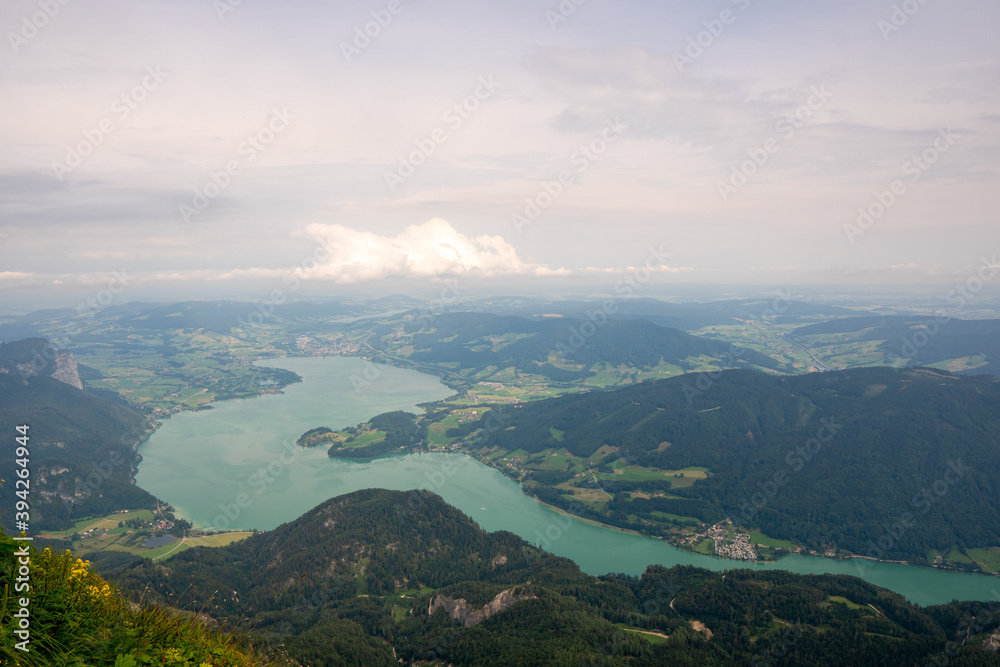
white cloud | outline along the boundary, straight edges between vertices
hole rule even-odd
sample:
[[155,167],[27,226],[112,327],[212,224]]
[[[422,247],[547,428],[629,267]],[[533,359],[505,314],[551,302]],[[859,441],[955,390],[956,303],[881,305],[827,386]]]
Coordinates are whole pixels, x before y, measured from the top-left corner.
[[340,283],[352,283],[391,277],[422,278],[446,275],[489,277],[504,274],[554,275],[569,271],[524,262],[518,257],[516,249],[499,236],[484,235],[471,238],[457,231],[445,219],[434,218],[420,225],[411,225],[395,237],[381,236],[375,233],[351,229],[340,225],[311,224],[304,233],[321,244],[329,258],[323,263],[311,269],[300,269],[302,278],[330,279]]

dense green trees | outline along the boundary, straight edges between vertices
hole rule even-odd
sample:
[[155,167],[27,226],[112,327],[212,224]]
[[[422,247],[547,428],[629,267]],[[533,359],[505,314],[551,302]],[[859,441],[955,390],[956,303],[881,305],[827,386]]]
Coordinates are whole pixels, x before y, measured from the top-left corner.
[[[714,521],[727,516],[746,527],[759,527],[771,536],[798,541],[816,549],[839,548],[879,558],[924,560],[929,549],[950,551],[953,546],[986,547],[1000,544],[1000,539],[1000,412],[1000,383],[985,377],[961,377],[924,369],[867,368],[783,378],[747,370],[694,374],[606,392],[591,392],[528,404],[505,415],[505,428],[486,431],[486,421],[461,425],[452,432],[463,437],[483,427],[486,445],[532,452],[564,447],[576,456],[589,457],[605,444],[619,448],[604,461],[624,458],[629,464],[673,469],[704,465],[713,475],[691,487],[671,489],[672,498],[628,501],[624,494],[602,514],[592,511],[594,517],[617,525],[622,515],[644,515],[653,510]],[[607,480],[600,483],[608,493],[654,489],[650,484]],[[533,486],[531,492],[546,502],[566,507],[560,491]],[[560,477],[550,473],[530,478],[548,487]],[[551,428],[564,432],[557,442]]]
[[[14,530],[15,486],[13,479],[16,458],[28,458],[30,471],[31,531],[64,529],[72,525],[72,518],[107,514],[125,507],[139,508],[153,505],[155,498],[130,482],[136,458],[136,446],[146,433],[148,424],[145,418],[124,404],[96,396],[44,375],[22,379],[17,373],[0,373],[0,431],[8,443],[0,449],[0,465],[8,482],[0,486],[0,526],[9,531]],[[16,456],[15,426],[28,424],[28,457]]]
[[[690,567],[649,567],[641,577],[622,575],[588,576],[570,561],[535,549],[510,533],[485,533],[466,516],[429,493],[364,490],[329,500],[294,521],[225,548],[191,549],[162,564],[140,563],[116,576],[127,590],[192,610],[205,611],[229,623],[251,629],[260,638],[285,645],[290,655],[306,665],[372,665],[429,661],[460,665],[859,665],[922,665],[944,654],[951,665],[997,665],[1000,658],[981,649],[981,640],[1000,624],[1000,604],[957,603],[922,610],[897,595],[848,576],[803,576],[781,571],[733,571],[723,574]],[[442,595],[479,609],[505,590],[519,596],[517,601],[470,627],[441,610],[428,613],[432,599]]]

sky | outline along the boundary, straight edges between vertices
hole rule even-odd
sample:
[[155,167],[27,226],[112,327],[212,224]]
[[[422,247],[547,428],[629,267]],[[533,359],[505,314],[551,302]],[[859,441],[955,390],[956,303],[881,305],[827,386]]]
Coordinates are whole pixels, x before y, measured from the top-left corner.
[[96,289],[125,274],[129,295],[259,292],[277,284],[311,293],[399,291],[456,279],[530,291],[579,284],[613,284],[622,273],[646,267],[658,287],[689,284],[894,285],[954,284],[997,262],[1000,146],[1000,6],[992,0],[844,0],[834,3],[751,0],[644,1],[570,0],[371,0],[339,2],[240,0],[6,0],[0,14],[0,301],[42,301],[63,291]]

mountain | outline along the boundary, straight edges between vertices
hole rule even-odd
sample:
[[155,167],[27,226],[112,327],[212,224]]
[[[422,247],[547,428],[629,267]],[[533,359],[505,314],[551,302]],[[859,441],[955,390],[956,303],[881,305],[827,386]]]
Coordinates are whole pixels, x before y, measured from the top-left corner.
[[[590,375],[592,366],[599,363],[650,368],[663,364],[677,365],[684,369],[692,369],[698,366],[697,358],[704,356],[719,360],[726,366],[754,366],[778,370],[778,362],[756,351],[736,348],[724,342],[696,336],[641,320],[610,320],[596,316],[589,319],[542,317],[531,318],[480,313],[443,313],[426,319],[405,319],[375,328],[376,335],[389,340],[395,349],[406,348],[411,361],[438,364],[457,364],[458,368],[475,371],[489,367],[504,368],[512,366],[525,373],[545,375],[555,381],[569,381]],[[559,368],[552,364],[563,362],[583,366],[577,370]]]
[[[14,525],[16,459],[28,459],[30,472],[31,530],[62,529],[71,525],[70,517],[104,514],[126,507],[142,507],[152,505],[154,497],[134,485],[132,478],[138,444],[150,428],[146,419],[126,405],[85,392],[64,380],[70,368],[75,375],[75,361],[70,367],[65,356],[46,354],[51,348],[45,340],[36,339],[0,345],[0,431],[8,437],[10,444],[0,450],[0,462],[7,480],[0,487],[3,511],[0,524],[9,531]],[[14,442],[18,426],[27,426],[29,456],[18,454]],[[32,361],[54,359],[46,365]]]
[[934,365],[967,374],[988,374],[1000,377],[1000,320],[966,320],[929,316],[873,316],[847,318],[800,327],[791,332],[788,336],[809,346],[816,352],[822,353],[823,346],[829,346],[833,355],[836,349],[850,343],[872,342],[887,362],[905,365]]
[[[599,486],[615,499],[591,517],[625,527],[656,510],[714,523],[727,516],[744,526],[821,551],[842,549],[857,554],[925,562],[929,551],[989,547],[1000,544],[1000,382],[984,377],[963,377],[928,369],[859,368],[842,371],[783,377],[745,370],[690,374],[610,391],[562,396],[502,412],[499,420],[495,414],[450,430],[448,435],[464,437],[480,430],[484,447],[535,452],[564,449],[601,467],[624,458],[629,465],[672,471],[701,465],[709,476],[683,488],[672,488],[668,481],[618,482],[613,474]],[[546,474],[556,478],[531,491],[550,503],[564,506],[568,501],[554,485],[574,476],[553,464]],[[633,491],[664,491],[664,497],[646,500],[632,497]]]
[[0,342],[0,373],[15,374],[23,378],[39,375],[53,378],[79,389],[84,389],[76,361],[71,352],[64,350],[58,350],[43,338],[30,338],[24,340],[9,342]]
[[548,302],[531,301],[523,304],[509,305],[491,310],[500,314],[530,316],[545,313],[580,319],[585,318],[588,313],[607,308],[613,319],[643,319],[662,326],[691,331],[710,326],[739,325],[750,320],[765,320],[777,323],[794,323],[810,318],[822,317],[837,318],[858,315],[861,311],[825,304],[815,304],[791,300],[790,295],[779,294],[776,298],[708,301],[703,303],[677,303],[651,298],[612,299],[610,309],[606,305],[610,301],[570,301],[564,300]]
[[692,567],[650,567],[641,577],[584,575],[572,561],[539,551],[510,533],[488,533],[432,493],[368,489],[330,499],[293,521],[229,547],[191,549],[163,563],[142,562],[116,576],[126,592],[218,618],[272,644],[282,643],[291,657],[308,666],[421,664],[486,665],[758,665],[921,665],[947,654],[950,665],[997,665],[1000,658],[985,648],[1000,619],[1000,606],[965,602],[921,610],[897,595],[848,576],[802,576],[780,571],[712,573]]

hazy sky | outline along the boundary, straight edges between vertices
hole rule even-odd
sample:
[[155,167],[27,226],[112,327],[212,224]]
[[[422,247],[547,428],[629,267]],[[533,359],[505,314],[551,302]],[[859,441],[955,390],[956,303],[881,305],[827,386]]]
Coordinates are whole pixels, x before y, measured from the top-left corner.
[[448,276],[551,281],[574,277],[594,281],[630,266],[652,266],[656,282],[871,283],[962,280],[1000,250],[1000,68],[1000,6],[993,0],[688,1],[512,0],[501,2],[426,0],[331,2],[244,0],[6,1],[0,7],[0,300],[57,285],[100,284],[111,271],[126,271],[134,285],[264,284],[295,278],[336,291],[388,278],[421,281]]

